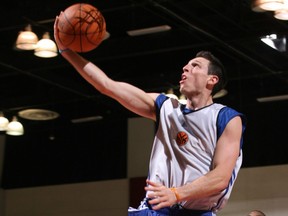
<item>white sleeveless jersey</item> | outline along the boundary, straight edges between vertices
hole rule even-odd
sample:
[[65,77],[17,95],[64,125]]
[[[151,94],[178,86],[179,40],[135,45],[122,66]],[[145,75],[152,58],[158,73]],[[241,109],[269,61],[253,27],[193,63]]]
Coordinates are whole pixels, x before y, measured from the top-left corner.
[[[160,182],[167,187],[178,187],[187,184],[204,175],[211,170],[212,162],[217,140],[223,131],[229,120],[234,117],[241,114],[229,108],[227,109],[234,112],[232,115],[228,114],[223,115],[225,119],[219,119],[219,112],[226,106],[215,103],[201,109],[194,111],[185,112],[185,107],[175,100],[162,95],[157,98],[156,104],[159,110],[157,124],[157,128],[151,155],[149,169],[149,179],[156,182]],[[237,161],[230,183],[225,190],[218,194],[210,197],[197,200],[190,200],[180,203],[186,208],[200,210],[209,210],[216,211],[222,208],[226,203],[229,197],[236,177],[242,162],[242,151]],[[239,148],[243,145],[239,143]]]

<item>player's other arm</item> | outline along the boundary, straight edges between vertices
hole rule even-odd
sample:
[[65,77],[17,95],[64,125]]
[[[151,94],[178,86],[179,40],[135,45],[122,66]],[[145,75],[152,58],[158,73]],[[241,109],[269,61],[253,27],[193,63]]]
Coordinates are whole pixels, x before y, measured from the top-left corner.
[[153,198],[148,202],[153,205],[153,209],[157,210],[161,208],[170,206],[178,202],[189,200],[195,200],[215,195],[221,193],[228,185],[231,178],[232,172],[236,164],[237,158],[239,157],[240,149],[240,142],[242,131],[242,125],[241,118],[238,116],[230,120],[221,136],[218,141],[213,160],[212,170],[205,175],[197,179],[192,182],[179,187],[173,189],[173,192],[168,188],[161,184],[147,180],[149,186],[145,187],[145,190],[150,192],[148,195],[149,198]]
[[81,56],[77,53],[73,51],[68,49],[61,43],[59,39],[57,26],[58,18],[57,16],[54,25],[54,37],[59,49],[64,51],[60,54],[78,71],[81,76],[103,94],[104,94],[116,100],[129,110],[141,116],[155,120],[156,118],[155,111],[156,109],[154,101],[159,94],[155,93],[147,93],[136,87],[127,83],[122,82],[118,82],[111,79],[98,67]]
[[177,188],[177,191],[181,200],[197,199],[210,196],[219,193],[227,187],[231,178],[232,172],[236,164],[237,159],[240,153],[240,142],[242,131],[242,123],[241,118],[238,116],[230,120],[221,136],[218,141],[213,160],[213,165],[212,170],[205,175],[186,185],[181,187]]

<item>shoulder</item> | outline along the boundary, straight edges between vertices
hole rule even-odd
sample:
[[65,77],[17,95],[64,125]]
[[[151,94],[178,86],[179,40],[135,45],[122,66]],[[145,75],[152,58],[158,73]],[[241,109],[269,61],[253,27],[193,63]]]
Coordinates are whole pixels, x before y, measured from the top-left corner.
[[220,137],[225,128],[230,121],[236,117],[240,117],[242,126],[242,131],[244,131],[246,127],[246,123],[247,121],[245,115],[230,107],[224,106],[223,106],[219,112],[217,120],[217,125],[218,137]]
[[236,110],[232,108],[227,106],[223,106],[219,112],[218,118],[218,122],[222,122],[222,123],[226,122],[226,123],[228,122],[235,117],[238,116],[241,118],[243,124],[246,125],[246,118],[244,114],[239,112]]
[[156,100],[160,94],[161,93],[147,93],[155,102]]
[[164,102],[168,99],[170,98],[164,94],[159,94],[154,96],[157,96],[155,98],[155,102],[158,108],[160,108]]

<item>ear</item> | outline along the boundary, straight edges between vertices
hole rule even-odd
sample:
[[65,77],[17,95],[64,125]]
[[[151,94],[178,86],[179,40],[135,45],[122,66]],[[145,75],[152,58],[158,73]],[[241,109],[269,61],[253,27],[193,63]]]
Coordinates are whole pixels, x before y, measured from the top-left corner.
[[220,78],[216,75],[209,75],[208,84],[211,85],[216,85],[214,84],[218,83],[219,79]]

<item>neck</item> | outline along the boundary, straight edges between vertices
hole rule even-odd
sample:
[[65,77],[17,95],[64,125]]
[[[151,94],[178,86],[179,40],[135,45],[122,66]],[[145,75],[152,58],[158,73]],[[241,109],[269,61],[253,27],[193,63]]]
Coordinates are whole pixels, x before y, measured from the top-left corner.
[[193,110],[197,110],[212,104],[213,102],[212,96],[211,95],[208,97],[195,97],[187,98],[187,103],[186,107]]

